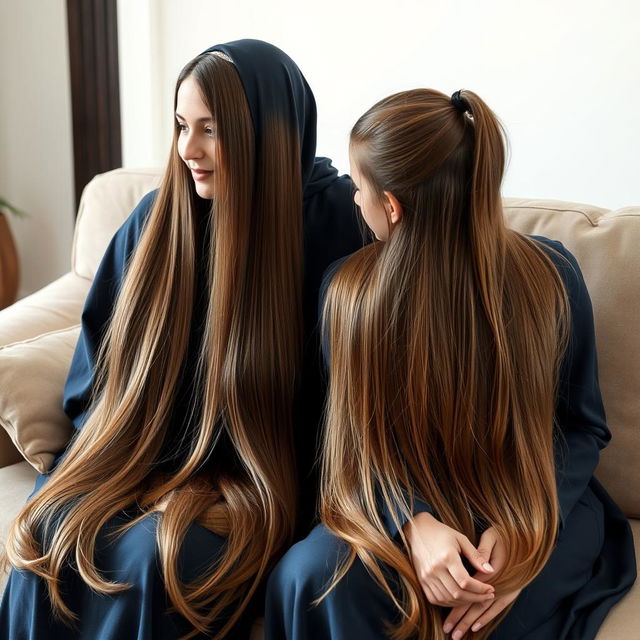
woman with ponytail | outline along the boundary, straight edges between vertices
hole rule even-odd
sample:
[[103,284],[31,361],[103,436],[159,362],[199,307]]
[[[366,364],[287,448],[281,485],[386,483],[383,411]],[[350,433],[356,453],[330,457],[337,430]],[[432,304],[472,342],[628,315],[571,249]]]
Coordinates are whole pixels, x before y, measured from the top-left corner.
[[450,97],[426,88],[392,95],[373,106],[356,123],[349,138],[352,175],[362,216],[379,240],[330,267],[322,291],[323,346],[330,373],[322,470],[321,525],[288,552],[272,574],[267,588],[267,640],[399,639],[491,638],[495,640],[591,640],[611,606],[630,588],[635,575],[632,537],[627,521],[593,476],[600,450],[609,440],[598,384],[592,311],[587,291],[575,258],[559,243],[540,237],[527,237],[505,227],[499,192],[505,164],[504,133],[495,115],[476,94],[463,90]]
[[76,435],[51,472],[39,479],[36,491],[12,525],[6,553],[13,568],[0,610],[0,636],[8,640],[248,638],[262,580],[315,508],[311,470],[323,397],[316,326],[316,305],[322,273],[330,263],[362,246],[362,236],[353,206],[350,180],[340,177],[327,159],[315,157],[316,115],[314,98],[300,70],[286,54],[265,42],[245,40],[212,47],[186,64],[176,83],[174,136],[168,164],[158,191],[146,195],[109,244],[84,307],[80,337],[65,388],[64,408],[76,427]]

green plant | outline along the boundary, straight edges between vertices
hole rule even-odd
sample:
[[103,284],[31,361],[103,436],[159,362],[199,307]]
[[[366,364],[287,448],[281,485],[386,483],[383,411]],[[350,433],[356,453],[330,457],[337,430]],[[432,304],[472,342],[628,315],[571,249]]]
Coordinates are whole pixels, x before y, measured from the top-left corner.
[[12,205],[4,199],[0,197],[0,213],[3,209],[8,211],[17,217],[21,218],[28,217],[28,214],[17,208]]

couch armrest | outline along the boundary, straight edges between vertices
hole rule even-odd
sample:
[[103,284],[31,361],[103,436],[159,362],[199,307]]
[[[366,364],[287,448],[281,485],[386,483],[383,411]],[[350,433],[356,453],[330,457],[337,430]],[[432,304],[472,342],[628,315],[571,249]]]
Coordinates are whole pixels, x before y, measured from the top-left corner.
[[160,182],[161,172],[157,169],[116,169],[96,176],[85,186],[79,207],[73,243],[72,260],[72,271],[79,276],[92,280],[111,238],[125,221],[145,194],[157,188]]
[[73,272],[69,272],[33,294],[22,299],[0,312],[0,347],[36,337],[42,334],[67,328],[79,324],[85,299],[91,285],[91,281],[77,275]]

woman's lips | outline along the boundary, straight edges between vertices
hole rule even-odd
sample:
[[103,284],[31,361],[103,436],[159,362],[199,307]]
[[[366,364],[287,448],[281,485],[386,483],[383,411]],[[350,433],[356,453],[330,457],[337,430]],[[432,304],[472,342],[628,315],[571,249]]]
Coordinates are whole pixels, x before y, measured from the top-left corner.
[[206,180],[211,174],[212,176],[213,171],[209,171],[201,170],[191,169],[192,175],[194,179],[195,180],[199,181]]

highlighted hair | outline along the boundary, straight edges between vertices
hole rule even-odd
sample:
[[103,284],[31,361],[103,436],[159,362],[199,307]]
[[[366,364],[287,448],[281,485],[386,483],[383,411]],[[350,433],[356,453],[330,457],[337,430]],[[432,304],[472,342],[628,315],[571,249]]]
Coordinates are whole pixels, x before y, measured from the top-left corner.
[[[504,133],[495,115],[475,93],[462,91],[468,112],[460,112],[443,93],[425,89],[398,93],[376,104],[359,119],[351,133],[351,153],[361,175],[380,197],[385,190],[397,197],[405,212],[386,243],[377,242],[352,255],[341,266],[329,285],[323,315],[331,369],[324,448],[321,517],[330,530],[350,544],[351,555],[335,576],[338,581],[358,556],[401,610],[402,623],[389,631],[394,639],[444,640],[442,610],[427,603],[408,555],[407,540],[401,530],[403,549],[389,537],[379,514],[381,499],[410,518],[412,499],[417,496],[432,506],[439,520],[477,541],[480,528],[493,525],[509,550],[505,569],[494,579],[497,595],[527,585],[545,565],[557,537],[558,513],[553,446],[555,398],[559,366],[566,345],[568,310],[566,293],[556,268],[538,242],[505,228],[500,192],[505,159]],[[399,577],[395,588],[383,577],[382,564],[392,568]],[[487,638],[504,613],[473,637]]]
[[[196,290],[196,196],[192,178],[177,152],[177,128],[163,181],[126,274],[99,356],[92,413],[45,487],[23,508],[12,527],[7,546],[8,558],[15,567],[32,571],[46,581],[54,612],[72,625],[76,615],[62,599],[60,580],[64,566],[73,564],[88,587],[105,594],[122,592],[131,586],[108,581],[94,565],[95,538],[107,521],[128,508],[138,515],[127,527],[153,512],[161,511],[157,539],[165,585],[173,607],[193,625],[193,633],[209,633],[210,625],[224,615],[227,624],[213,637],[222,639],[240,617],[276,557],[290,544],[295,524],[296,483],[292,445],[292,403],[301,350],[302,242],[302,183],[299,134],[285,122],[272,121],[257,145],[245,93],[234,65],[222,56],[205,54],[196,58],[182,70],[175,91],[187,76],[195,79],[217,125],[219,152],[214,215],[206,231],[210,237],[206,326],[195,379],[198,396],[192,408],[197,425],[187,444],[187,452],[176,473],[165,477],[153,472],[162,456],[169,422],[187,352]],[[187,530],[195,521],[227,538],[220,559],[193,584],[181,583],[176,561]],[[219,448],[222,438],[232,445],[233,464]]]

